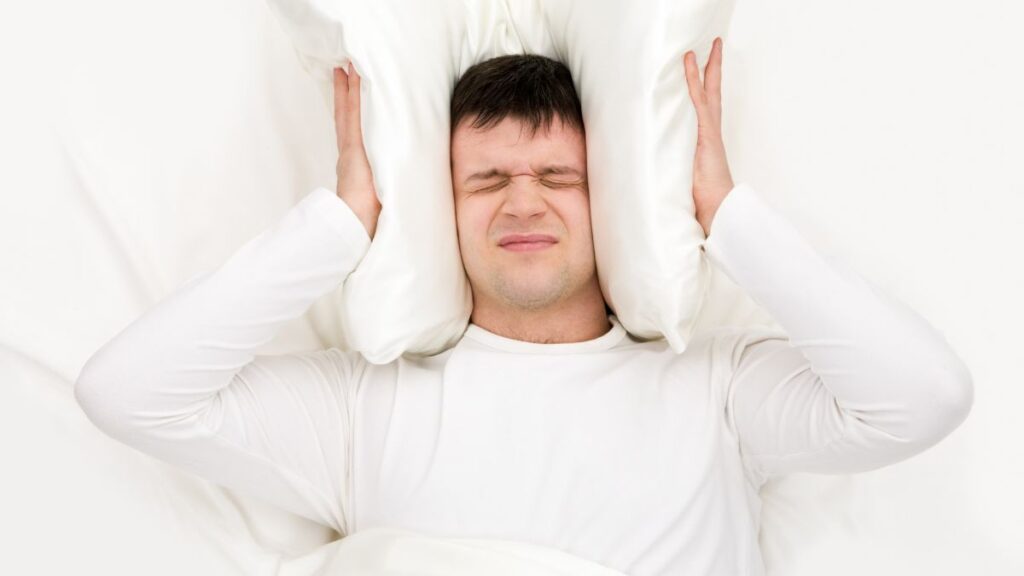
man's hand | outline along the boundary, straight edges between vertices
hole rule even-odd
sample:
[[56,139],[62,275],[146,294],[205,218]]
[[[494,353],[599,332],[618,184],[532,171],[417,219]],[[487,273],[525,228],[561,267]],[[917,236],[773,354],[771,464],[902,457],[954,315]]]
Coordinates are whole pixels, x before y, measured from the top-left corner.
[[721,80],[722,40],[716,36],[705,71],[703,86],[700,79],[695,53],[691,51],[684,54],[684,68],[690,96],[697,111],[698,131],[693,176],[693,193],[696,218],[704,230],[705,236],[710,235],[711,224],[718,207],[734,185],[727,162],[721,131]]
[[364,147],[361,129],[360,84],[360,77],[350,62],[348,74],[341,68],[334,68],[334,116],[339,157],[336,168],[338,178],[337,195],[347,203],[363,224],[372,241],[381,207],[376,194],[372,172]]

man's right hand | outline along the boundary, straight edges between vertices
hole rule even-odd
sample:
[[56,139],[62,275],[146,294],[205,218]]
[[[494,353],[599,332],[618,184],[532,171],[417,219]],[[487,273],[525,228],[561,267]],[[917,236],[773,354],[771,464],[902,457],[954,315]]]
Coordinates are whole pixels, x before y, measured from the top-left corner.
[[381,207],[376,194],[372,172],[364,147],[361,129],[360,88],[360,78],[350,61],[347,74],[342,68],[334,68],[334,116],[339,156],[336,169],[338,178],[337,195],[347,203],[363,224],[372,241]]

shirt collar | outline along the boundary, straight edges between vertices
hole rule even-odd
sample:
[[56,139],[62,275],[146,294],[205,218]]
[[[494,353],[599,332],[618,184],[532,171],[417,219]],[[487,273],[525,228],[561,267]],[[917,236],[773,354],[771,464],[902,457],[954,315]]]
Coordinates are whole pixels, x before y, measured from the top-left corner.
[[613,348],[628,334],[614,315],[607,315],[612,327],[605,333],[593,339],[577,342],[555,343],[538,343],[519,340],[499,335],[470,322],[463,336],[491,348],[503,351],[525,354],[567,354],[607,350]]

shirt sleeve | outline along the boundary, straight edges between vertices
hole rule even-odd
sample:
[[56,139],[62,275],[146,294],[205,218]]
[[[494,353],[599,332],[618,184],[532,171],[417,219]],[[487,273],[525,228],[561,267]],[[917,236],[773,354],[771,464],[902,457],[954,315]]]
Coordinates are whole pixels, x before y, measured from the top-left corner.
[[726,327],[719,335],[730,370],[726,393],[726,418],[738,441],[744,463],[762,482],[772,476],[798,472],[836,474],[868,471],[901,461],[938,443],[965,420],[973,404],[972,375],[941,334],[916,312],[852,271],[817,253],[782,215],[758,196],[751,186],[741,182],[724,198],[703,247],[708,258],[774,318],[783,329]]
[[217,270],[193,278],[130,324],[89,358],[74,384],[74,396],[90,420],[106,434],[141,451],[231,489],[250,495],[347,534],[351,459],[350,447],[355,387],[365,362],[358,353],[333,349],[297,354],[256,356],[255,350],[273,339],[281,324],[304,314],[318,297],[339,287],[370,247],[370,236],[347,204],[328,188],[317,188],[294,206],[277,223],[243,245]]

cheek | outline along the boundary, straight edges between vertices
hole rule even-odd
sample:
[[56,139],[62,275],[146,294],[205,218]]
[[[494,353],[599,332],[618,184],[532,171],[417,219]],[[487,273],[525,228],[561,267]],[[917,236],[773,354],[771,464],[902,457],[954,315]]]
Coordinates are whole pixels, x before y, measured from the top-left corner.
[[488,239],[488,227],[489,221],[486,213],[481,210],[471,210],[464,206],[456,214],[459,233],[459,243],[465,257],[472,257],[476,254],[481,254],[487,249]]
[[586,196],[582,196],[580,198],[576,198],[573,202],[563,205],[562,210],[563,219],[566,226],[576,241],[579,246],[588,247],[592,244],[592,234],[589,203]]

